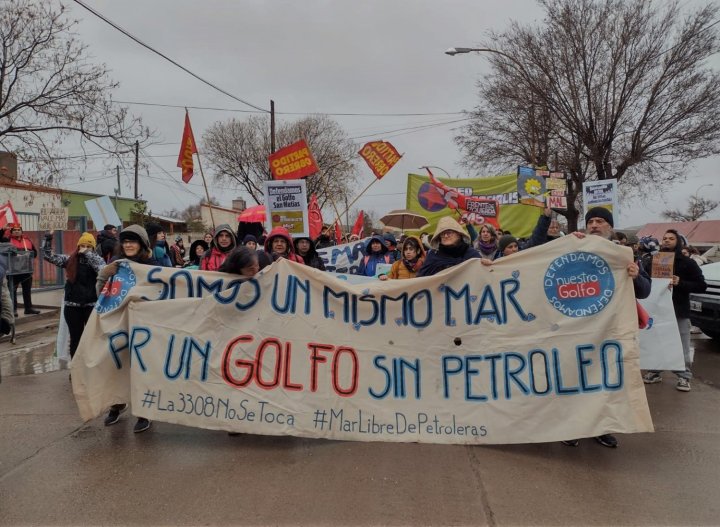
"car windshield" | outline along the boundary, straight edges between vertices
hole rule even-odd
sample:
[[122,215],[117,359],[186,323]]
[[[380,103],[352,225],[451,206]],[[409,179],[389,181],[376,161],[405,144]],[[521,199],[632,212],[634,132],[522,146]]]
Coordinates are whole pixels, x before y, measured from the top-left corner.
[[713,263],[701,266],[701,270],[705,279],[705,280],[720,281],[720,262]]

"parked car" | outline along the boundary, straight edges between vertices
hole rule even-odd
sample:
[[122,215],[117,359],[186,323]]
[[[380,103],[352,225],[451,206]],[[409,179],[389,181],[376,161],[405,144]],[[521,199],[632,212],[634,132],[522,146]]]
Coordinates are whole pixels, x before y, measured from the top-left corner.
[[707,286],[706,292],[701,294],[690,294],[690,320],[692,325],[701,329],[704,334],[716,340],[720,340],[720,262],[716,262],[701,267]]

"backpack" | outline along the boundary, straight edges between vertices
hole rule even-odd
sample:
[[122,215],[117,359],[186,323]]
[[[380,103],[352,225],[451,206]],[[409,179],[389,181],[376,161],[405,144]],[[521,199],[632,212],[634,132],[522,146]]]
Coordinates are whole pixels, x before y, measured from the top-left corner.
[[[391,254],[387,253],[382,257],[384,257],[385,263],[388,264],[390,263],[390,255]],[[367,266],[367,264],[370,258],[370,255],[366,255],[364,258],[364,265]]]

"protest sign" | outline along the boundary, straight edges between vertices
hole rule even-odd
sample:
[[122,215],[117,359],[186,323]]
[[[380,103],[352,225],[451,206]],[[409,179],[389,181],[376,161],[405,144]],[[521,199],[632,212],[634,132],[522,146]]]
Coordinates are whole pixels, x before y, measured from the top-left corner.
[[[441,178],[435,178],[466,197],[476,197],[496,200],[499,205],[499,212],[498,223],[504,230],[512,232],[515,237],[523,237],[530,236],[542,211],[541,208],[520,204],[517,189],[517,174],[511,174],[502,176],[482,178],[465,178],[461,179]],[[408,175],[406,208],[419,213],[428,219],[429,225],[422,230],[433,233],[440,218],[451,214],[455,214],[439,190],[430,181],[429,177],[413,174]]]
[[312,175],[320,170],[307,144],[303,139],[297,142],[283,148],[272,154],[268,158],[273,179],[280,180],[300,179]]
[[86,208],[91,217],[96,230],[102,230],[104,226],[109,224],[111,225],[118,226],[123,225],[108,196],[103,196],[99,198],[85,201]]
[[373,141],[365,144],[358,153],[366,162],[374,174],[377,179],[380,179],[400,160],[401,156],[390,142],[380,141]]
[[73,389],[83,419],[94,418],[114,403],[130,402],[135,415],[176,424],[251,433],[349,440],[480,444],[542,442],[604,434],[653,431],[638,363],[636,310],[632,282],[627,273],[626,250],[596,236],[569,237],[501,259],[488,268],[475,259],[431,277],[352,285],[321,271],[281,259],[251,279],[225,274],[122,263],[118,274],[103,292],[85,330],[72,366]]
[[40,211],[38,226],[38,229],[42,231],[59,230],[65,230],[67,227],[68,209],[64,208],[49,208],[43,207]]
[[518,166],[517,182],[518,194],[520,203],[532,206],[541,207],[545,207],[545,200],[546,184],[545,175],[549,176],[549,172],[545,171],[537,170],[531,167]]
[[266,224],[272,229],[276,227],[285,227],[292,237],[309,236],[308,206],[306,192],[306,184],[304,180],[293,180],[291,181],[264,181],[265,208],[267,217]]
[[584,182],[583,187],[583,199],[584,211],[583,215],[592,208],[597,207],[603,207],[607,209],[612,213],[615,227],[619,227],[619,215],[617,189],[617,179],[604,179],[604,180]]
[[657,278],[669,279],[673,278],[675,253],[673,252],[658,252],[652,256],[652,269],[651,278]]
[[648,328],[640,331],[640,367],[644,369],[665,370],[685,370],[685,364],[680,336],[672,300],[672,290],[668,288],[670,279],[653,278],[650,297],[639,301],[651,317],[651,321]]
[[365,249],[368,239],[368,238],[354,242],[317,249],[317,253],[323,261],[326,270],[330,272],[352,274],[356,273],[359,268],[360,263],[365,254]]

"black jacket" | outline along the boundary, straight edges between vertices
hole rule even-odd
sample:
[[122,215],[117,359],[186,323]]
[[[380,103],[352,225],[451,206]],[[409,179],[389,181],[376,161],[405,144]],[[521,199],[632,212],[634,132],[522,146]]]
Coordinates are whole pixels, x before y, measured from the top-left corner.
[[[674,261],[673,274],[679,278],[678,284],[673,286],[672,299],[676,318],[690,318],[690,293],[703,293],[707,287],[702,271],[696,262],[691,258],[682,255],[680,244],[676,248]],[[650,269],[647,269],[648,273],[652,275],[652,262],[650,262]]]

